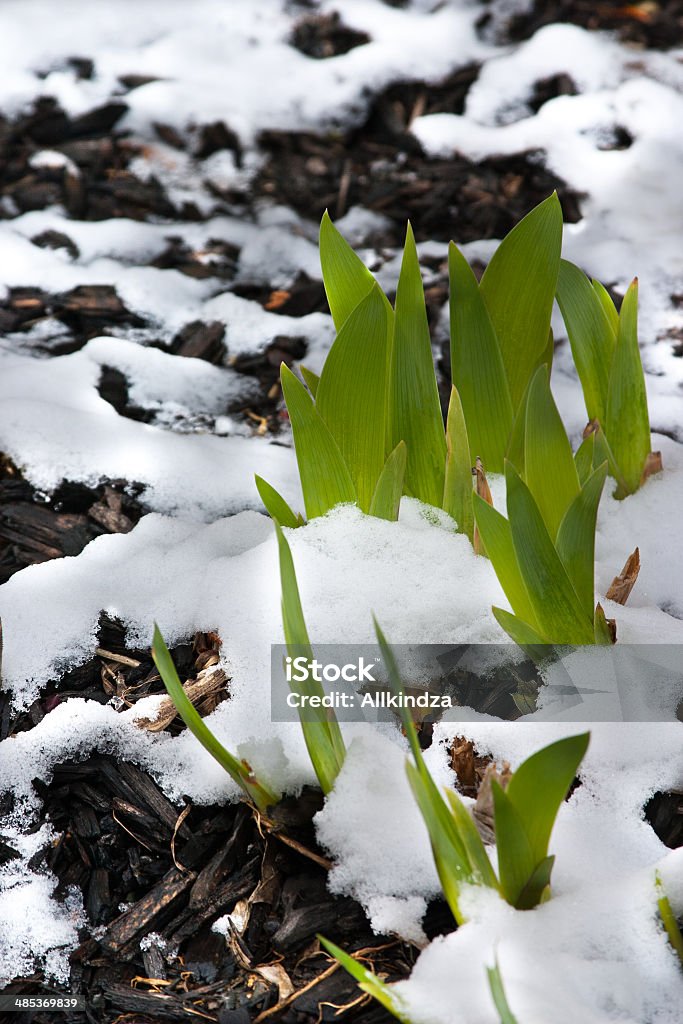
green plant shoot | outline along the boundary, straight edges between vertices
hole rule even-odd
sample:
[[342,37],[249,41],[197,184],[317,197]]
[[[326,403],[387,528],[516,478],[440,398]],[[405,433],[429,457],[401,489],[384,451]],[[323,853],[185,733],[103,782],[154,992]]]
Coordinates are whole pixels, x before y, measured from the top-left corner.
[[551,314],[559,270],[562,233],[562,212],[555,193],[532,211],[507,235],[494,254],[479,284],[464,257],[452,242],[449,249],[451,347],[452,382],[459,390],[473,454],[480,456],[488,471],[501,472],[510,444],[514,419],[524,400],[529,382],[537,368],[552,361]]
[[403,1024],[412,1024],[403,1004],[403,1000],[393,989],[392,985],[385,983],[373,972],[367,969],[354,958],[333,943],[318,934],[318,939],[323,947],[358,983],[359,988],[370,995],[385,1009]]
[[233,755],[224,747],[212,733],[187,696],[179,678],[172,659],[158,626],[155,623],[152,651],[154,661],[166,689],[178,713],[192,734],[216,760],[242,789],[249,800],[261,811],[265,811],[279,802],[281,795],[257,778],[248,762]]
[[[548,897],[554,859],[548,852],[553,825],[588,746],[589,733],[560,740],[531,755],[512,776],[506,789],[493,782],[495,835],[500,875],[496,878],[485,847],[472,818],[458,795],[452,790],[440,792],[425,764],[415,727],[408,709],[399,703],[402,723],[413,756],[406,766],[409,781],[429,833],[436,867],[446,899],[458,924],[465,923],[459,899],[463,885],[483,885],[498,891],[507,902],[518,909],[531,909]],[[375,619],[375,630],[393,691],[399,696],[403,690],[398,667],[392,651]]]
[[592,469],[594,454],[587,446],[579,461],[588,456],[589,467],[582,466],[583,482],[550,391],[547,368],[539,366],[527,389],[523,428],[517,432],[517,468],[509,460],[505,466],[508,520],[476,495],[473,499],[477,526],[513,614],[499,608],[492,609],[499,623],[518,644],[528,647],[551,644],[579,645],[610,642],[600,614],[594,606],[594,554],[597,511],[607,472],[607,461]]
[[[306,708],[306,715],[300,715],[301,725],[309,756],[322,790],[326,795],[331,789],[345,759],[345,747],[340,728],[333,710],[322,708]],[[289,656],[293,658],[305,657],[309,663],[313,660],[313,653],[305,623],[291,550],[277,521],[275,525],[278,542],[282,593],[282,611],[285,640]],[[303,681],[290,683],[293,693],[325,696],[322,684],[310,676]]]
[[500,1018],[500,1024],[518,1024],[517,1019],[511,1011],[507,998],[498,962],[496,959],[493,967],[487,967],[487,975],[492,998]]
[[621,499],[636,491],[650,474],[662,467],[659,453],[651,453],[651,439],[645,380],[639,348],[637,326],[638,283],[636,278],[629,286],[618,313],[606,289],[597,281],[591,282],[580,269],[568,261],[562,260],[557,284],[557,299],[567,330],[574,360],[582,387],[591,429],[601,426],[603,432],[602,449],[608,456],[609,471],[618,484],[614,496]]

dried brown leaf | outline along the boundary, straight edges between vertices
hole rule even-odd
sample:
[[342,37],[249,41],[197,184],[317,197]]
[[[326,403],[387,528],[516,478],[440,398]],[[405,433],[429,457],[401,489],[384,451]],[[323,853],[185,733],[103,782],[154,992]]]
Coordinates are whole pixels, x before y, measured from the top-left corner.
[[475,823],[484,843],[491,844],[495,843],[494,812],[494,806],[492,786],[493,779],[505,790],[512,775],[509,763],[504,761],[502,771],[498,771],[496,764],[492,763],[487,766],[472,813]]
[[474,747],[473,741],[460,737],[456,737],[451,748],[451,766],[457,775],[459,786],[462,791],[476,791],[477,782]]
[[[475,487],[477,495],[485,501],[491,506],[493,506],[493,500],[492,496],[485,473],[483,464],[481,459],[477,456],[473,474],[476,476]],[[475,522],[473,541],[473,546],[475,553],[485,555],[484,547],[480,537],[478,529]]]
[[607,599],[611,600],[621,605],[625,605],[638,577],[640,569],[640,561],[639,548],[637,547],[628,558],[622,570],[613,580],[606,594]]
[[644,466],[640,482],[642,487],[644,483],[650,476],[662,471],[663,463],[661,451],[657,451],[648,453]]

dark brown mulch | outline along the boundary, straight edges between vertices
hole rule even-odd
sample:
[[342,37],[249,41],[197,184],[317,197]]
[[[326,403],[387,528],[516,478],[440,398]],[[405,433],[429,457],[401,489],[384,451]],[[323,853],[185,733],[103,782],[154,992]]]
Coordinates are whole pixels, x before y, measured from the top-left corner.
[[323,15],[310,14],[300,19],[294,27],[291,38],[292,45],[307,56],[317,59],[324,59],[346,53],[356,47],[367,43],[371,40],[367,34],[350,28],[343,23],[338,12],[334,11]]
[[[245,805],[201,807],[187,801],[183,813],[169,802],[150,777],[135,766],[97,755],[83,762],[59,765],[50,784],[34,783],[60,839],[35,860],[49,867],[58,879],[58,897],[75,885],[83,891],[87,918],[97,937],[84,930],[82,944],[72,955],[70,991],[86,993],[89,1021],[112,1022],[124,1013],[131,1022],[185,1021],[191,1013],[224,1024],[242,1024],[279,1003],[277,982],[261,966],[277,964],[281,979],[299,993],[266,1019],[293,1024],[340,1019],[375,1024],[392,1019],[377,1004],[365,1005],[354,982],[341,969],[329,971],[330,960],[318,950],[317,931],[348,949],[368,949],[367,962],[392,980],[407,975],[416,955],[412,947],[372,935],[361,907],[351,899],[331,896],[326,887],[327,862],[315,843],[311,818],[321,804],[320,793],[310,791],[277,807],[269,820],[257,819]],[[214,921],[234,910],[239,900],[246,926],[228,942],[210,930]],[[53,992],[39,974],[10,984],[4,994]],[[433,932],[444,929],[444,909],[435,904],[430,919]],[[33,1013],[23,1019],[41,1024],[49,1015]],[[64,1015],[65,1024],[84,1017]]]
[[22,476],[20,471],[6,455],[0,455],[0,582],[4,582],[25,566],[56,558],[79,554],[92,539],[106,533],[121,533],[130,531],[147,509],[137,498],[142,489],[141,485],[121,480],[104,482],[94,487],[65,480],[49,499],[36,491]]
[[523,215],[557,188],[568,223],[580,220],[580,196],[543,166],[542,154],[533,152],[475,162],[459,155],[444,160],[427,157],[408,128],[415,115],[440,111],[461,112],[467,90],[477,76],[477,67],[463,68],[436,87],[417,82],[392,86],[376,99],[363,125],[349,132],[323,135],[280,132],[264,132],[258,141],[269,157],[255,185],[256,194],[293,207],[303,215],[318,220],[326,208],[336,218],[356,204],[388,217],[393,224],[376,242],[398,246],[403,241],[406,219],[411,219],[418,240],[430,239],[467,241],[504,236]]
[[[528,11],[505,13],[494,19],[498,42],[515,42],[527,39],[543,26],[560,22],[572,23],[593,31],[600,30],[614,32],[621,41],[639,47],[667,50],[683,45],[683,2],[676,0],[652,3],[647,0],[631,3],[594,2],[585,0],[536,0]],[[485,33],[491,22],[491,13],[485,13],[478,25]]]
[[[89,339],[123,327],[145,327],[145,321],[127,309],[112,285],[82,285],[60,294],[50,295],[38,287],[10,287],[7,295],[0,303],[0,332],[5,333],[25,333],[39,324],[51,328],[44,331],[40,342],[35,344],[36,349],[54,356],[67,354],[79,350]],[[68,246],[69,240],[64,236],[64,247]]]
[[[11,121],[0,116],[0,180],[6,203],[0,216],[13,216],[12,209],[21,213],[59,203],[63,204],[70,215],[83,220],[97,220],[115,217],[146,219],[150,216],[201,219],[198,210],[190,203],[178,209],[169,199],[161,185],[154,177],[143,181],[128,169],[130,162],[141,153],[141,146],[128,141],[115,127],[127,108],[125,102],[113,101],[72,120],[52,98],[39,98],[29,112]],[[31,167],[30,158],[44,148],[56,151],[71,162],[63,167]]]
[[670,848],[674,849],[683,846],[683,791],[657,792],[645,806],[645,817],[663,843]]

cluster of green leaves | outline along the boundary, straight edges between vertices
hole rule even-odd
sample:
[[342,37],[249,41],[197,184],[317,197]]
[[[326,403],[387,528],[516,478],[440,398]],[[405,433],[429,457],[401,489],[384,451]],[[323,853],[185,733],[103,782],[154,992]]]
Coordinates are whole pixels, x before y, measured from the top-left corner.
[[582,271],[570,262],[561,260],[557,289],[557,298],[567,330],[591,425],[595,429],[599,429],[599,443],[604,457],[608,459],[610,473],[617,482],[616,497],[622,498],[638,489],[646,476],[651,442],[645,382],[637,335],[638,282],[635,278],[626,292],[619,314],[605,288],[596,280],[590,281]]
[[[548,854],[550,838],[558,811],[567,794],[588,746],[589,733],[562,739],[531,755],[512,775],[505,790],[496,780],[492,781],[495,835],[498,858],[498,878],[491,864],[484,843],[468,810],[453,789],[440,792],[425,763],[415,727],[408,709],[401,707],[401,719],[413,755],[406,765],[409,781],[429,833],[436,867],[445,897],[456,920],[461,925],[465,920],[460,904],[461,891],[466,884],[493,888],[516,909],[531,909],[547,898],[554,858]],[[398,694],[402,693],[402,684],[394,655],[379,626],[374,624],[392,688]]]
[[601,606],[594,607],[594,554],[597,511],[607,472],[607,460],[596,465],[600,455],[594,433],[583,442],[575,457],[551,393],[547,367],[539,366],[528,385],[524,403],[517,418],[508,459],[505,464],[508,519],[475,494],[474,505],[477,528],[514,614],[496,607],[492,611],[501,625],[519,645],[570,644],[575,645],[612,642]]
[[243,791],[245,795],[259,810],[264,811],[278,803],[281,798],[281,794],[272,789],[263,781],[257,778],[248,762],[235,756],[224,747],[207,726],[186,694],[178,675],[169,651],[157,624],[155,624],[152,649],[153,658],[165,687],[182,720],[195,737],[225,770]]
[[[323,279],[337,335],[320,377],[302,369],[307,388],[283,365],[280,379],[292,426],[307,517],[318,516],[340,502],[356,502],[364,512],[390,519],[396,518],[402,492],[450,512],[462,532],[473,537],[471,453],[481,458],[487,470],[501,472],[517,414],[533,372],[542,362],[550,366],[553,350],[550,321],[560,263],[562,213],[555,193],[526,216],[505,238],[492,258],[479,285],[464,256],[452,242],[449,251],[452,388],[446,427],[444,432],[417,251],[412,229],[408,227],[394,309],[365,265],[324,214],[319,234]],[[282,525],[299,526],[302,520],[268,484],[256,479],[265,506]]]
[[[440,792],[425,764],[414,724],[407,708],[401,707],[402,723],[414,758],[406,766],[409,782],[427,826],[443,891],[457,921],[464,921],[458,902],[463,884],[487,886],[496,890],[512,905],[523,910],[537,905],[547,894],[554,857],[548,856],[548,846],[554,821],[588,745],[588,733],[562,740],[533,755],[516,770],[506,789],[493,782],[495,825],[499,870],[497,878],[474,821],[454,791]],[[314,722],[301,721],[312,764],[325,792],[329,791],[344,761],[345,749],[333,709],[321,709]],[[313,656],[304,619],[291,551],[281,528],[276,524],[280,554],[283,620],[288,652],[293,655],[305,655],[310,662]],[[402,694],[402,684],[394,655],[376,619],[375,631],[392,688],[396,694]],[[322,685],[310,679],[296,685],[297,691],[324,695]]]
[[[320,377],[302,367],[303,382],[283,364],[280,377],[293,433],[307,518],[323,515],[338,503],[355,503],[366,513],[395,521],[403,493],[445,509],[479,552],[490,556],[514,613],[494,608],[497,620],[516,642],[530,645],[607,643],[614,639],[600,605],[594,607],[593,582],[596,513],[607,472],[617,481],[616,497],[631,494],[660,463],[650,452],[650,433],[644,378],[637,337],[637,282],[632,283],[619,314],[604,287],[561,258],[562,213],[555,193],[531,211],[500,243],[479,282],[454,242],[449,248],[452,391],[444,430],[417,253],[412,230],[408,227],[394,308],[366,266],[324,214],[319,234],[323,279],[337,334]],[[574,456],[548,386],[553,354],[551,311],[556,296],[566,323],[591,422],[589,434]],[[489,471],[506,473],[508,520],[480,498],[473,487],[473,455]],[[305,522],[266,481],[255,478],[263,502],[275,521],[292,529]]]
[[[462,405],[457,391],[453,389],[446,428],[443,423],[417,251],[412,229],[408,226],[394,309],[365,265],[325,214],[320,229],[320,250],[324,283],[337,334],[320,376],[302,368],[306,387],[284,364],[281,369],[281,384],[293,431],[306,515],[309,519],[323,514],[339,503],[356,503],[365,513],[395,521],[402,493],[449,511],[461,531],[472,537],[472,466]],[[303,521],[268,483],[257,477],[258,491],[271,516],[283,526],[296,527]]]

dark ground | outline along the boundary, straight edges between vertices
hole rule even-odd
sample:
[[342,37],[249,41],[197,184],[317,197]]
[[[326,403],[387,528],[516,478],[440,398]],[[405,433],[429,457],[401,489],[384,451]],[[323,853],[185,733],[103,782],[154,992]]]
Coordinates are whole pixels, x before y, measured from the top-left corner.
[[[360,998],[356,984],[319,952],[317,931],[349,950],[363,950],[368,963],[389,980],[407,976],[418,952],[414,947],[371,934],[362,910],[352,899],[332,897],[326,889],[327,862],[316,844],[311,819],[321,800],[314,791],[283,803],[266,822],[245,805],[175,808],[150,776],[133,766],[96,754],[82,762],[59,765],[50,784],[34,783],[60,841],[39,855],[33,867],[53,870],[62,895],[73,884],[82,890],[89,924],[72,959],[71,989],[88,995],[88,1021],[136,1024],[194,1019],[233,1024],[267,1020],[303,1024],[339,1019],[375,1024],[391,1019],[378,1005]],[[522,215],[556,187],[568,222],[581,219],[581,198],[544,168],[542,153],[526,153],[482,162],[429,160],[408,130],[417,112],[459,111],[479,68],[464,67],[437,86],[409,81],[394,85],[372,100],[366,118],[351,131],[326,137],[299,133],[267,133],[259,142],[269,157],[250,197],[216,194],[216,208],[249,216],[251,204],[264,199],[285,203],[316,222],[326,207],[337,217],[357,202],[388,217],[391,226],[371,242],[378,247],[400,245],[408,216],[419,238],[470,240],[503,236]],[[62,203],[75,219],[118,217],[202,220],[194,207],[175,208],[157,181],[140,181],[128,168],[139,146],[116,129],[129,92],[145,80],[142,75],[122,81],[120,98],[73,121],[52,101],[42,101],[19,121],[0,120],[0,184],[20,212]],[[49,498],[36,493],[8,458],[0,460],[0,582],[31,563],[78,553],[99,533],[129,531],[146,511],[135,481],[107,481],[93,489],[67,481]],[[116,697],[122,707],[163,689],[148,652],[128,649],[120,623],[101,617],[98,655],[50,684],[28,712],[13,717],[8,700],[0,693],[0,739],[31,727],[68,695],[106,702]],[[667,48],[683,44],[683,3],[619,5],[555,0],[505,22],[483,2],[481,32],[500,39],[526,39],[541,25],[565,19],[592,29],[607,28],[633,44]],[[51,296],[37,289],[13,289],[0,307],[0,331],[21,332],[42,318],[55,324],[55,338],[45,355],[77,350],[90,338],[122,325],[146,326],[123,304],[113,288],[102,285]],[[321,283],[302,276],[286,293],[233,282],[239,251],[215,239],[216,262],[207,267],[173,235],[155,265],[216,278],[217,290],[231,288],[273,310],[296,316],[327,308]],[[278,365],[304,356],[307,339],[275,338],[266,354],[236,365],[259,384],[261,399],[231,413],[262,415],[273,433],[279,428]],[[173,653],[183,679],[207,672],[210,680],[198,705],[204,714],[229,695],[229,680],[213,670],[219,638],[202,634]],[[314,59],[325,59],[366,41],[333,17],[303,16],[291,42]],[[173,340],[171,352],[221,364],[226,354],[221,324],[193,323]],[[659,794],[646,807],[647,820],[669,847],[683,846],[683,793]],[[195,155],[202,159],[225,147],[240,157],[239,141],[228,125],[206,124],[197,135]],[[125,376],[104,368],[99,391],[122,414],[145,420],[148,411],[130,406]],[[29,167],[30,154],[45,146],[62,151],[78,166],[81,176]],[[532,108],[576,87],[566,75],[538,82]],[[462,786],[475,794],[483,766],[459,752],[453,758]],[[210,930],[215,919],[234,911],[237,903],[246,924],[228,943]],[[445,268],[433,265],[434,281],[426,293],[432,321],[447,297]],[[432,903],[424,927],[430,937],[455,927],[445,903]],[[39,974],[13,982],[4,993],[35,994],[57,992]],[[12,1022],[83,1021],[83,1014],[53,1016],[29,1011],[6,1018]],[[71,238],[47,232],[33,241],[77,253]],[[93,73],[92,62],[79,56],[73,65],[84,78]],[[158,125],[158,135],[170,144],[183,145],[168,126]],[[614,147],[629,146],[629,136],[615,124]],[[15,854],[0,838],[0,865]],[[0,799],[0,813],[12,809],[8,795]]]

